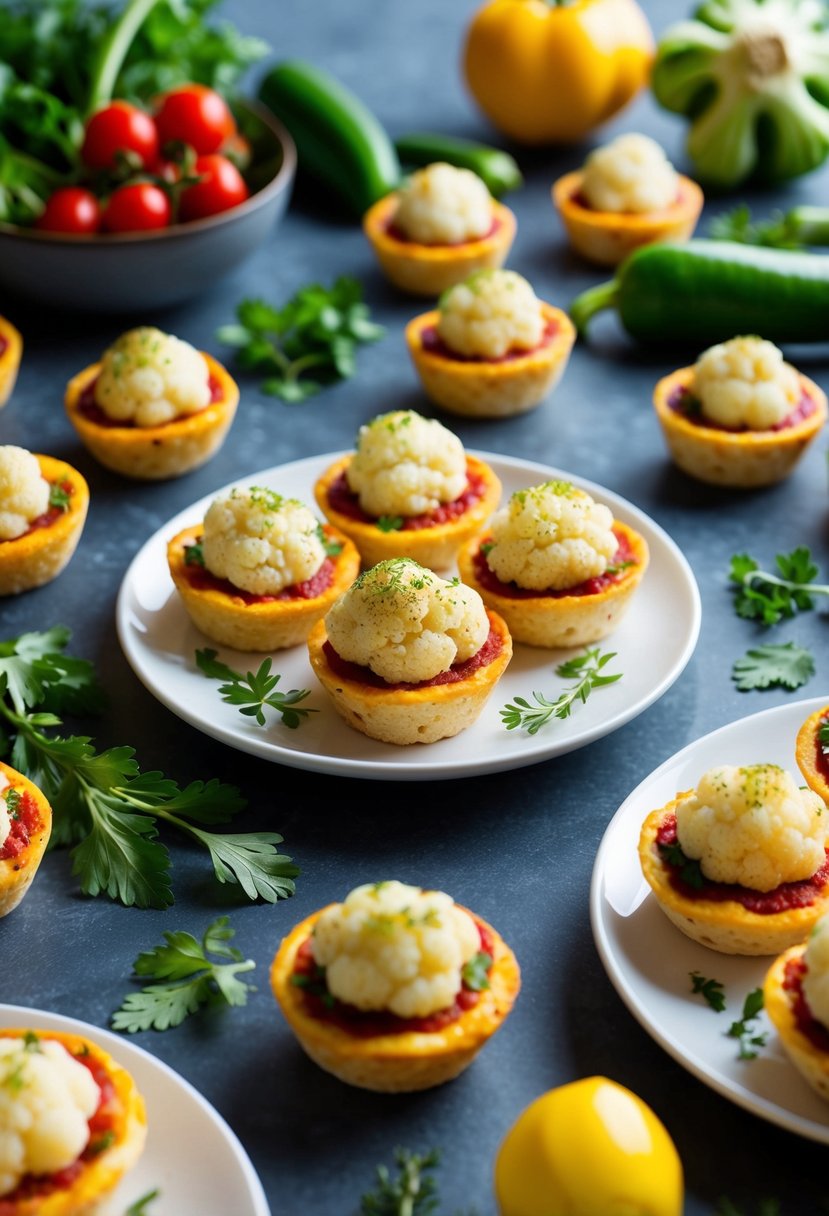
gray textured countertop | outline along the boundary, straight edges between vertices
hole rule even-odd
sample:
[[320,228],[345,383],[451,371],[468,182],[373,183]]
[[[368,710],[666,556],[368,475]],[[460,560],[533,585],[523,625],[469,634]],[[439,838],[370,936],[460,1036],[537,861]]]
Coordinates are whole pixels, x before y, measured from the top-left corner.
[[[126,566],[147,537],[175,513],[222,484],[284,461],[351,446],[358,425],[383,410],[406,405],[431,413],[406,356],[401,330],[419,306],[386,286],[358,229],[311,208],[295,205],[267,248],[208,296],[160,316],[94,319],[46,314],[3,299],[0,309],[22,328],[27,347],[17,390],[0,419],[0,439],[68,458],[90,481],[93,505],[80,547],[69,569],[53,585],[1,604],[2,637],[63,622],[73,629],[72,652],[96,660],[112,702],[105,719],[90,726],[100,747],[130,742],[144,768],[161,767],[182,781],[213,775],[239,784],[251,805],[238,826],[278,829],[303,872],[295,899],[275,906],[233,905],[210,881],[207,859],[170,836],[178,903],[166,913],[137,911],[79,897],[65,853],[50,854],[22,908],[0,925],[4,963],[0,999],[72,1015],[104,1027],[127,990],[132,959],[173,927],[199,932],[218,911],[230,909],[241,949],[256,960],[259,991],[244,1009],[190,1020],[177,1030],[135,1038],[195,1084],[228,1120],[249,1150],[276,1216],[346,1216],[395,1145],[442,1147],[445,1211],[473,1204],[483,1216],[493,1211],[490,1178],[494,1150],[513,1119],[542,1090],[583,1075],[605,1074],[634,1089],[667,1122],[688,1174],[687,1216],[703,1216],[724,1192],[753,1212],[765,1195],[782,1198],[784,1216],[811,1216],[826,1194],[825,1149],[779,1130],[720,1098],[664,1054],[626,1010],[606,977],[593,945],[586,906],[591,868],[605,826],[628,793],[667,756],[714,728],[792,698],[783,691],[739,694],[729,678],[731,663],[760,635],[732,612],[726,581],[729,555],[746,549],[770,561],[775,552],[808,543],[825,571],[828,565],[826,439],[819,440],[789,482],[764,492],[741,494],[694,485],[669,464],[649,402],[655,380],[678,364],[674,356],[634,349],[611,318],[598,321],[591,345],[578,344],[556,396],[536,412],[501,423],[443,418],[470,447],[554,464],[619,492],[651,515],[677,542],[694,568],[704,604],[700,642],[688,669],[660,702],[619,731],[574,754],[517,771],[454,782],[404,785],[333,778],[272,765],[215,744],[161,707],[139,683],[121,654],[114,628],[115,599]],[[268,964],[281,937],[295,922],[360,882],[392,876],[447,890],[499,928],[522,962],[525,982],[515,1012],[472,1069],[449,1086],[420,1094],[387,1097],[345,1088],[305,1059],[276,1009],[266,984]],[[261,397],[253,379],[243,379],[241,407],[225,447],[211,463],[185,478],[164,484],[133,484],[103,470],[81,449],[62,412],[63,385],[130,323],[155,323],[221,356],[212,334],[245,294],[281,300],[310,279],[329,281],[339,273],[358,275],[387,337],[359,353],[357,376],[300,406]],[[355,87],[395,133],[417,126],[493,139],[464,95],[456,66],[461,35],[472,1],[423,0],[407,5],[361,0],[271,6],[236,0],[226,10],[244,28],[268,38],[276,55],[312,58]],[[540,295],[562,306],[601,276],[569,255],[548,198],[550,181],[582,160],[582,150],[522,155],[528,184],[510,199],[520,224],[511,266],[531,279]],[[683,126],[643,97],[606,131],[643,129],[659,138],[680,165]],[[825,611],[798,618],[779,635],[812,647],[819,672],[797,697],[829,691]],[[824,198],[829,177],[821,172],[760,205]],[[657,31],[685,13],[684,4],[651,3],[647,8]],[[797,352],[800,366],[827,387],[825,352]]]

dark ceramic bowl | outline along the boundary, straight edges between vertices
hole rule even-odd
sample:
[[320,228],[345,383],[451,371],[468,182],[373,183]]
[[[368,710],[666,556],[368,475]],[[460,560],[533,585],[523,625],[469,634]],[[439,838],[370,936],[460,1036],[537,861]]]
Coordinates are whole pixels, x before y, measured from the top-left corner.
[[0,223],[0,291],[53,308],[89,311],[125,312],[167,307],[201,294],[260,247],[286,209],[296,169],[296,149],[289,132],[266,109],[248,101],[235,110],[241,132],[250,140],[253,152],[250,168],[245,175],[252,193],[244,203],[224,213],[156,232],[75,237],[30,230]]

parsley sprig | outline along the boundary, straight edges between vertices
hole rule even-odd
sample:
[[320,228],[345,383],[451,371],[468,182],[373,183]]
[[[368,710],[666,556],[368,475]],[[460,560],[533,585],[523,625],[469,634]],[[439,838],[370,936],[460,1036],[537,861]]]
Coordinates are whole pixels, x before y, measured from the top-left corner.
[[727,1032],[728,1037],[737,1039],[739,1043],[738,1059],[749,1061],[756,1058],[759,1049],[765,1046],[767,1039],[767,1033],[757,1031],[756,1022],[764,1006],[763,988],[757,988],[747,995],[743,1004],[742,1017],[732,1023]]
[[[200,942],[187,931],[164,931],[165,943],[139,955],[132,966],[136,978],[150,977],[151,985],[126,996],[121,1006],[112,1017],[112,1028],[129,1033],[152,1029],[162,1031],[179,1025],[190,1015],[207,1005],[227,1004],[234,1007],[246,1004],[248,992],[256,990],[239,976],[255,968],[255,963],[229,944],[235,934],[226,915],[209,924]],[[225,961],[213,961],[209,955]]]
[[711,978],[707,978],[697,971],[688,972],[692,983],[691,990],[693,994],[700,994],[714,1012],[719,1013],[725,1010],[726,1005],[724,985],[718,980]]
[[552,718],[564,719],[570,716],[571,710],[577,701],[585,703],[592,690],[613,684],[622,677],[622,673],[608,675],[602,674],[605,667],[616,656],[616,652],[601,653],[600,648],[591,648],[581,655],[563,662],[556,667],[556,674],[562,678],[575,680],[574,684],[562,692],[553,702],[537,691],[532,694],[537,704],[533,707],[524,697],[514,697],[514,703],[509,703],[500,710],[503,724],[508,731],[520,727],[533,736]]
[[95,896],[104,893],[127,906],[165,908],[173,903],[169,852],[157,836],[160,821],[200,842],[208,851],[219,882],[238,884],[250,899],[260,897],[272,903],[293,893],[297,870],[290,858],[276,851],[283,838],[275,833],[219,834],[206,829],[229,822],[246,805],[236,788],[213,779],[193,781],[183,788],[159,771],[141,772],[131,747],[113,747],[98,753],[89,736],[61,736],[50,732],[64,724],[56,711],[73,713],[100,711],[103,696],[90,663],[63,655],[70,631],[58,626],[44,633],[28,633],[0,644],[0,753],[44,791],[53,809],[52,844],[72,848],[73,871],[84,894]]
[[279,713],[285,726],[295,730],[309,714],[319,712],[312,708],[296,708],[297,704],[310,695],[310,689],[292,690],[286,693],[275,691],[281,676],[277,674],[271,674],[272,659],[266,658],[255,673],[250,671],[245,674],[238,672],[216,659],[217,651],[209,648],[195,651],[197,665],[206,677],[224,681],[217,691],[224,702],[237,706],[242,715],[254,718],[258,725],[264,726],[266,722],[265,707],[270,707]]
[[782,619],[794,617],[798,611],[806,611],[814,608],[814,596],[829,596],[829,585],[814,582],[820,572],[808,547],[801,546],[786,554],[778,554],[775,559],[776,572],[763,571],[754,559],[746,554],[734,555],[731,560],[730,579],[735,585],[735,610],[742,618],[758,620],[766,627],[777,623]]
[[805,684],[815,673],[815,661],[811,652],[791,642],[783,644],[773,644],[761,645],[748,651],[745,656],[735,661],[732,667],[732,677],[739,692],[780,686],[792,691]]
[[361,284],[353,278],[339,277],[330,289],[314,283],[302,288],[279,309],[261,300],[244,300],[236,307],[237,323],[223,326],[216,332],[219,341],[236,348],[238,362],[243,369],[268,374],[261,386],[261,391],[289,402],[300,402],[317,393],[330,382],[351,377],[355,371],[357,346],[376,341],[383,335],[385,329],[371,320],[368,306],[363,302]]

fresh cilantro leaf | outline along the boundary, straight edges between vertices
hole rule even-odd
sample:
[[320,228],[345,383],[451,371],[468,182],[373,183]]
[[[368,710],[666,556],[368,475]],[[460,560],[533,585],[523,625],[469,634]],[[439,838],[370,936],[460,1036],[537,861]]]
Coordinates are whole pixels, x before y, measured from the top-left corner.
[[514,697],[514,704],[509,703],[500,710],[503,724],[508,731],[520,726],[533,736],[552,718],[564,719],[570,716],[573,705],[578,701],[585,703],[591,692],[595,689],[607,686],[621,679],[622,673],[603,676],[602,672],[607,663],[617,656],[615,652],[602,653],[598,647],[557,665],[556,674],[563,678],[572,679],[576,681],[570,688],[564,690],[555,701],[551,701],[538,691],[532,694],[538,706],[531,706],[524,697]]
[[124,1216],[149,1216],[147,1209],[149,1204],[159,1197],[161,1193],[160,1189],[156,1188],[137,1199],[126,1211]]
[[330,538],[325,531],[322,524],[317,524],[317,536],[325,551],[327,556],[332,557],[338,556],[342,552],[343,544]]
[[259,726],[266,725],[265,706],[275,709],[281,715],[283,724],[293,730],[310,714],[318,711],[312,708],[296,708],[297,704],[310,695],[310,690],[292,690],[286,693],[275,691],[281,676],[277,674],[271,674],[272,660],[266,657],[256,673],[249,672],[245,675],[232,669],[216,659],[217,652],[213,648],[195,651],[197,667],[209,678],[226,681],[219,687],[218,692],[224,702],[237,706],[242,716],[253,717]]
[[[186,1017],[208,1004],[244,1005],[253,987],[239,977],[255,968],[255,963],[226,943],[235,935],[225,915],[209,925],[200,944],[191,934],[181,931],[163,933],[165,943],[139,955],[134,964],[134,975],[141,978],[150,977],[152,985],[127,995],[111,1021],[114,1029],[131,1033],[147,1029],[164,1030],[179,1025]],[[220,946],[220,956],[231,961],[218,963],[209,958],[217,941]]]
[[701,890],[706,885],[699,861],[687,857],[679,843],[670,844],[659,843],[658,847],[660,855],[667,865],[678,870],[678,876],[685,884],[697,890]]
[[766,1045],[767,1033],[757,1031],[755,1024],[756,1020],[763,1009],[764,1001],[762,988],[757,988],[747,995],[744,1002],[741,1019],[733,1022],[726,1033],[728,1037],[736,1038],[739,1042],[739,1048],[738,1059],[747,1061],[756,1058],[759,1049]]
[[388,516],[384,515],[377,518],[375,522],[378,529],[385,533],[401,530],[404,520],[402,516]]
[[769,627],[784,618],[791,618],[799,611],[807,611],[814,608],[814,596],[829,596],[829,585],[814,583],[819,571],[812,559],[810,549],[800,546],[788,554],[778,554],[775,560],[776,572],[762,571],[755,560],[746,554],[732,556],[729,578],[734,585],[734,603],[737,614],[745,619],[754,619]]
[[719,980],[706,978],[700,972],[695,971],[688,973],[692,983],[692,993],[701,995],[713,1011],[718,1013],[724,1011],[726,1006],[724,986]]
[[183,552],[185,566],[198,566],[204,568],[205,564],[203,553],[203,547],[200,540],[189,545],[186,545]]
[[478,992],[490,988],[489,972],[493,964],[492,956],[488,953],[480,951],[465,963],[462,969],[462,978],[465,985],[468,989]]
[[815,662],[811,651],[789,643],[761,645],[748,651],[744,657],[735,661],[732,668],[732,678],[740,692],[777,686],[792,690],[799,688],[815,674]]
[[439,1163],[440,1155],[436,1149],[420,1156],[402,1148],[397,1148],[394,1153],[397,1170],[395,1177],[384,1164],[376,1167],[376,1188],[362,1196],[359,1216],[429,1216],[438,1209],[437,1185],[432,1173]]
[[61,486],[57,484],[52,484],[50,488],[49,501],[49,506],[65,512],[69,509],[70,501],[70,494]]

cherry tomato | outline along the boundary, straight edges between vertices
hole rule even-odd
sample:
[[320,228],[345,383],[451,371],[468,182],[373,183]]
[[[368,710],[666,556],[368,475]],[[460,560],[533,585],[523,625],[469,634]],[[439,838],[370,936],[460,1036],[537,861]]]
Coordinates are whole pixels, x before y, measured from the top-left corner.
[[158,186],[145,182],[125,185],[120,187],[113,192],[103,213],[103,229],[109,232],[132,232],[162,229],[169,225],[172,212],[170,201],[166,193]]
[[182,192],[180,204],[180,219],[187,221],[218,214],[236,206],[248,198],[249,192],[245,182],[235,165],[224,156],[215,154],[198,157],[194,171],[202,180]]
[[172,141],[181,141],[192,146],[199,155],[206,155],[217,151],[227,139],[235,133],[236,125],[232,114],[221,95],[204,85],[190,84],[168,92],[163,96],[155,117],[156,126],[162,144]]
[[35,224],[39,230],[59,233],[80,234],[92,234],[97,232],[101,225],[101,208],[98,200],[94,194],[88,190],[78,187],[67,187],[56,190],[47,201],[44,211]]
[[252,149],[248,138],[237,132],[228,138],[222,146],[221,153],[233,162],[241,172],[247,169],[252,159]]
[[113,169],[117,167],[119,153],[132,153],[139,159],[142,167],[147,167],[157,159],[159,148],[159,137],[153,120],[147,113],[125,101],[115,101],[94,114],[87,122],[81,154],[84,162],[90,169]]

